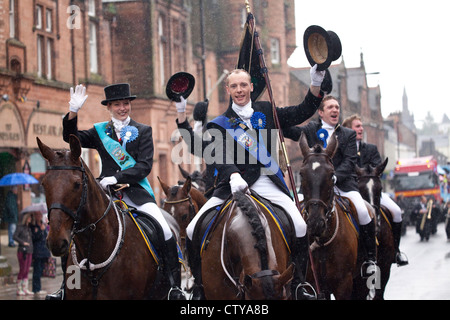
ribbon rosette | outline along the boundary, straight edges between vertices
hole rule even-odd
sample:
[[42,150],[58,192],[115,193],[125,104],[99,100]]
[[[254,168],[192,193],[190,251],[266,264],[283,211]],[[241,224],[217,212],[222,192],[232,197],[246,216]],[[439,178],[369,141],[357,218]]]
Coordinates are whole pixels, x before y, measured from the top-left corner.
[[121,131],[120,138],[121,138],[123,142],[123,146],[125,149],[126,143],[127,143],[135,140],[138,136],[138,129],[134,126],[125,126]]
[[328,135],[329,135],[327,130],[322,128],[321,129],[317,131],[317,136],[323,143],[324,148],[328,147],[327,146],[327,141]]
[[253,129],[264,129],[266,126],[266,115],[260,112],[254,112],[250,119]]

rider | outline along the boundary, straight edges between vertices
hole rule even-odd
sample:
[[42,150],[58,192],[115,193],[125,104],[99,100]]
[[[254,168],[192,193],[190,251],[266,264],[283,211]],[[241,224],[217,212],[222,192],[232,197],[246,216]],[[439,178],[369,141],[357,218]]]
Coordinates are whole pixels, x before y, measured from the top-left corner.
[[[302,298],[310,298],[304,289],[297,290],[300,283],[304,281],[304,277],[308,256],[308,242],[306,236],[306,225],[291,197],[283,178],[278,173],[270,172],[265,168],[263,163],[254,159],[250,149],[259,151],[264,143],[262,138],[252,140],[251,135],[258,134],[259,129],[268,129],[269,133],[275,128],[273,117],[272,105],[268,102],[251,102],[251,94],[253,87],[250,76],[245,70],[236,69],[229,74],[226,83],[226,89],[231,98],[230,105],[224,114],[207,124],[207,129],[210,133],[216,146],[213,164],[218,173],[218,183],[211,198],[205,204],[187,227],[187,247],[190,264],[195,280],[193,299],[203,298],[204,294],[201,285],[201,263],[198,251],[193,249],[191,242],[196,223],[200,220],[201,216],[210,209],[221,205],[230,194],[240,191],[244,191],[249,187],[263,197],[284,208],[294,222],[296,239],[292,251],[292,259],[297,267],[292,284],[293,295]],[[282,128],[299,124],[311,117],[317,109],[322,98],[320,87],[325,72],[316,70],[318,66],[314,66],[310,71],[312,80],[310,89],[303,103],[296,106],[277,109],[278,117]],[[176,103],[179,123],[185,122],[185,101]],[[242,145],[235,140],[247,140],[245,156],[239,157],[239,151]],[[235,139],[227,137],[230,131],[236,134],[241,129],[239,138]],[[270,141],[266,141],[266,149],[270,151]]]
[[[381,157],[376,145],[363,142],[363,136],[364,128],[361,119],[359,115],[354,114],[343,121],[342,126],[352,129],[356,132],[357,154],[357,165],[362,168],[368,165],[375,167],[382,163]],[[402,209],[391,199],[387,193],[383,192],[381,194],[380,205],[386,207],[392,214],[393,218],[392,229],[396,253],[396,262],[400,267],[408,264],[407,258],[402,255],[399,249],[402,225]]]
[[[128,83],[110,85],[104,88],[106,99],[101,102],[107,108],[111,117],[110,121],[94,124],[94,127],[88,130],[78,130],[77,121],[79,111],[87,99],[86,88],[81,84],[76,86],[75,91],[70,87],[69,113],[63,118],[63,135],[64,141],[69,142],[69,134],[76,134],[80,140],[82,147],[96,149],[101,157],[102,169],[100,184],[106,191],[110,185],[121,184],[129,184],[129,187],[122,191],[123,199],[128,205],[153,217],[159,224],[164,232],[165,248],[162,253],[164,263],[170,279],[172,288],[168,299],[179,300],[185,298],[180,288],[181,278],[176,240],[168,224],[156,203],[152,189],[146,177],[150,174],[153,162],[153,143],[151,127],[137,122],[130,118],[131,108],[131,101],[137,97],[130,94],[130,87]],[[124,156],[129,162],[124,164],[120,162],[119,156]]]
[[373,220],[370,216],[364,200],[361,196],[358,189],[355,166],[356,162],[356,133],[352,130],[343,127],[339,125],[340,106],[338,100],[331,95],[327,95],[323,99],[319,108],[318,112],[321,119],[318,121],[312,121],[304,126],[287,128],[283,130],[285,137],[298,141],[303,131],[306,135],[309,147],[312,147],[317,144],[326,145],[332,134],[335,132],[338,140],[338,148],[332,160],[335,170],[335,193],[350,198],[354,205],[357,211],[360,227],[360,236],[367,255],[367,259],[364,263],[362,268],[364,277],[367,277],[376,272],[376,251],[375,224]]

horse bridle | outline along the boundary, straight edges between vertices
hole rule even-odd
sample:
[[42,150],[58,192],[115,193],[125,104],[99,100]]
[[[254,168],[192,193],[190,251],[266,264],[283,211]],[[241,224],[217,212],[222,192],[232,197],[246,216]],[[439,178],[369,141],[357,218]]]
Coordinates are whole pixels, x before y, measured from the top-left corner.
[[95,222],[90,224],[84,228],[78,229],[80,223],[81,213],[86,204],[87,199],[88,179],[85,169],[82,161],[80,166],[48,166],[46,170],[74,170],[82,172],[82,192],[80,202],[76,211],[76,212],[61,203],[53,203],[49,206],[48,211],[48,218],[50,222],[50,215],[52,209],[60,209],[74,220],[74,226],[72,232],[74,234],[83,232],[87,229],[95,230],[96,224],[104,218],[109,211],[113,203],[112,198],[110,193],[109,196],[109,202],[108,206],[102,216]]
[[163,203],[172,205],[182,203],[188,201],[189,201],[189,219],[191,219],[195,216],[196,212],[195,207],[192,201],[192,197],[188,194],[188,197],[182,199],[176,200],[167,200]]

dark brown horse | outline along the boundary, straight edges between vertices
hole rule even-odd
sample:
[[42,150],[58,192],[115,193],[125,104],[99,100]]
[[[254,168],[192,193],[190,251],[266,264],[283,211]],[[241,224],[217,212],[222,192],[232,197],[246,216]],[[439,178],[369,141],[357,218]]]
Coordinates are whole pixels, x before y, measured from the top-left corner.
[[229,300],[244,299],[255,300],[278,299],[286,299],[289,292],[285,287],[293,275],[293,267],[290,263],[290,255],[282,236],[268,210],[254,198],[242,193],[238,192],[234,194],[234,199],[221,214],[220,218],[208,240],[208,244],[202,254],[202,275],[204,290],[207,299],[216,300],[225,299]]
[[164,203],[163,208],[166,211],[176,220],[180,228],[181,247],[184,251],[185,245],[186,233],[186,229],[188,225],[200,208],[205,204],[207,200],[201,192],[192,186],[190,176],[187,176],[186,180],[182,186],[175,186],[169,187],[165,182],[158,179],[163,190],[167,198]]
[[358,178],[358,185],[361,196],[375,208],[377,215],[377,237],[379,244],[377,251],[377,264],[380,269],[380,283],[375,285],[375,295],[374,299],[379,300],[384,300],[384,291],[390,276],[391,266],[395,261],[395,248],[392,230],[392,213],[386,208],[381,206],[380,202],[382,190],[381,176],[388,162],[388,157],[384,162],[375,167],[369,166],[362,168],[356,167]]
[[[311,245],[311,256],[313,260],[314,275],[319,286],[321,295],[329,299],[332,293],[337,300],[351,299],[354,283],[354,278],[358,276],[359,270],[357,262],[358,254],[358,236],[353,226],[340,206],[336,204],[333,184],[334,167],[331,160],[337,148],[338,142],[333,133],[325,150],[319,144],[310,149],[303,133],[300,139],[300,146],[304,159],[300,170],[302,191],[304,196],[304,206],[306,215],[307,231]],[[308,272],[308,278],[312,284],[312,273]],[[351,209],[356,212],[352,203]]]
[[53,255],[58,256],[68,255],[67,270],[65,277],[65,299],[161,299],[166,297],[170,286],[164,280],[156,287],[156,282],[158,265],[155,258],[151,255],[144,240],[130,216],[117,209],[112,201],[112,197],[108,197],[81,158],[81,144],[76,136],[70,135],[70,150],[55,151],[44,144],[37,137],[37,142],[42,155],[50,164],[42,181],[49,210],[49,222],[50,228],[47,243]]

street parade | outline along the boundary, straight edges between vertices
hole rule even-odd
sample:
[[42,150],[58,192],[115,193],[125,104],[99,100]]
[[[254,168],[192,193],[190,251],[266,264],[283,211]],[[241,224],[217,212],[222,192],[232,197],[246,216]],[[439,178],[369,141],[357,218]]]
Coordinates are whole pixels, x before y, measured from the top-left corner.
[[[360,60],[358,68],[345,66],[347,35],[330,20],[299,26],[298,12],[304,1],[225,0],[221,1],[68,1],[38,0],[28,7],[16,0],[0,1],[4,9],[5,30],[0,29],[0,93],[0,165],[0,300],[161,300],[178,301],[170,312],[183,316],[274,316],[275,308],[262,300],[446,300],[450,298],[450,152],[450,120],[444,112],[442,124],[434,123],[430,110],[421,130],[416,127],[405,87],[398,112],[381,113],[386,86],[369,86],[368,76],[380,74],[366,70],[364,51],[354,53]],[[286,62],[299,52],[307,65],[292,67]],[[226,301],[216,305],[185,300]]]

